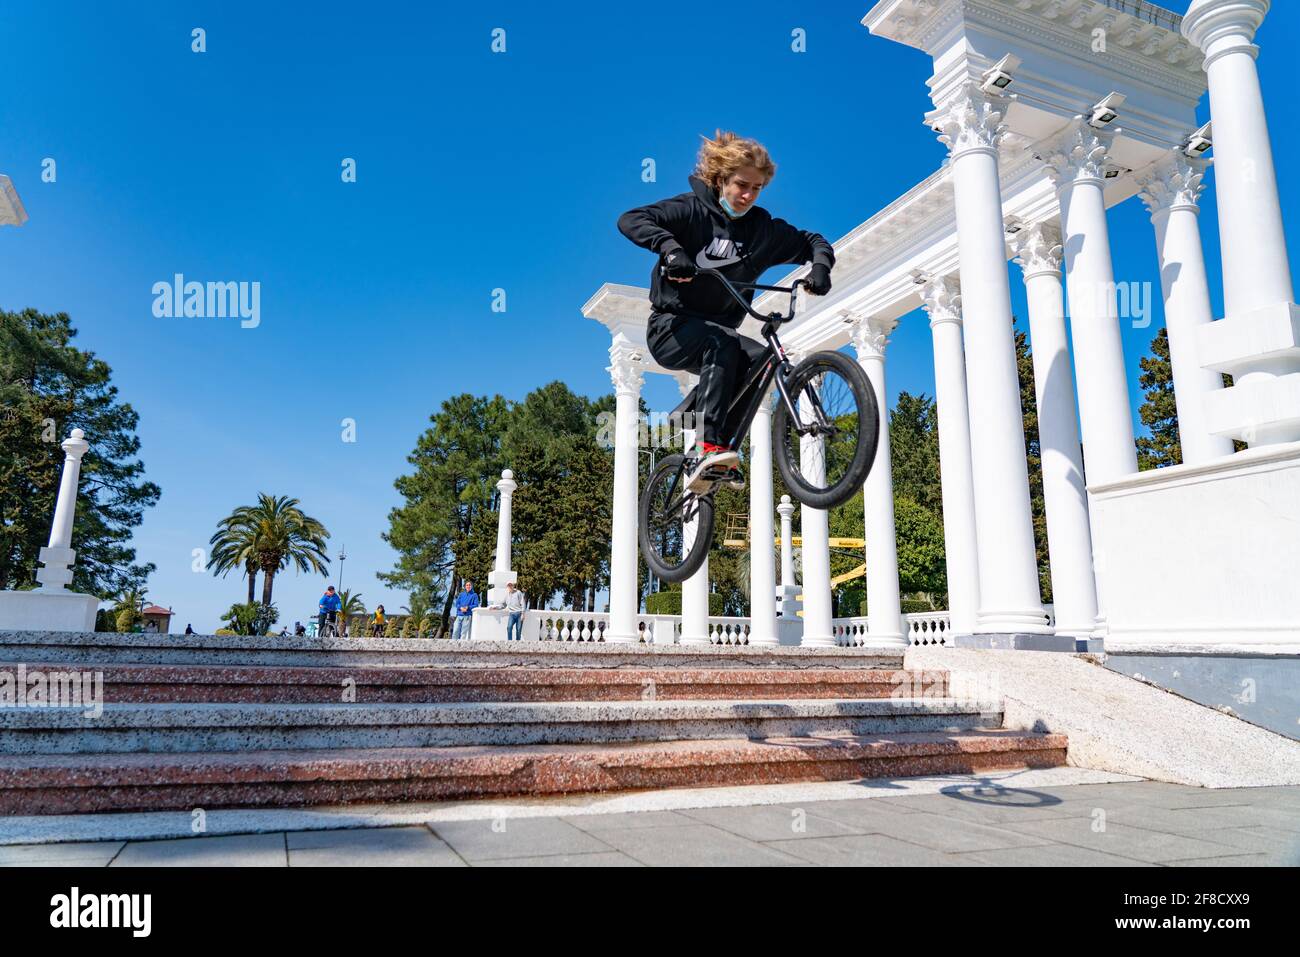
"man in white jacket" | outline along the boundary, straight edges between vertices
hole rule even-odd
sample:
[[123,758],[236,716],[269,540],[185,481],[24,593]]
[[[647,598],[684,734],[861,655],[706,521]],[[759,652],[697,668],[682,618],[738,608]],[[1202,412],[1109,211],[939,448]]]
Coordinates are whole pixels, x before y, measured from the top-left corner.
[[522,616],[527,607],[524,593],[516,587],[515,582],[507,582],[507,593],[503,607],[508,613],[507,640],[512,640],[511,635],[515,635],[514,640],[522,640]]

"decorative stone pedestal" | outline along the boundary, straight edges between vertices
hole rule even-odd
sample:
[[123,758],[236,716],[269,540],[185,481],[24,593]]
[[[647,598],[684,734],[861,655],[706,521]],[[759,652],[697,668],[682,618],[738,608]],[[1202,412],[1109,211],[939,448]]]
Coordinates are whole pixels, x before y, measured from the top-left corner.
[[0,591],[0,629],[18,631],[48,631],[93,632],[99,601],[96,597],[69,592],[38,590],[28,591]]
[[48,546],[39,551],[38,557],[43,566],[35,574],[42,587],[32,591],[0,591],[0,629],[15,630],[93,632],[99,598],[72,592],[66,588],[71,585],[76,552],[71,545],[81,460],[89,447],[81,429],[74,429],[62,445],[65,457]]
[[1164,654],[1179,645],[1235,653],[1300,653],[1300,592],[1296,578],[1300,551],[1300,442],[1260,447],[1204,463],[1168,467],[1089,487],[1095,526],[1094,551],[1098,584],[1108,615],[1107,652],[1162,645]]
[[508,613],[503,610],[486,608],[481,606],[472,611],[471,633],[470,637],[472,641],[507,641]]

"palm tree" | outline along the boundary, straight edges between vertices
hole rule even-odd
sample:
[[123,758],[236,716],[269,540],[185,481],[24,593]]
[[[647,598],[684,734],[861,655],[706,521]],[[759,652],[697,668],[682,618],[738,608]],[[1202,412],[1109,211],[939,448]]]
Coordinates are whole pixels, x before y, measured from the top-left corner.
[[209,542],[212,549],[208,565],[215,575],[223,577],[236,568],[242,568],[248,580],[247,602],[251,604],[254,600],[255,578],[258,567],[258,556],[256,544],[257,527],[247,521],[247,508],[240,508],[219,522],[218,529]]
[[348,624],[352,616],[364,616],[367,612],[362,596],[359,592],[355,593],[346,590],[339,592],[340,606],[339,619],[342,624],[345,633],[350,630]]
[[240,506],[220,523],[218,531],[212,540],[214,573],[225,573],[235,567],[244,567],[250,579],[249,596],[252,601],[254,575],[258,569],[263,573],[262,605],[271,606],[274,578],[278,572],[292,564],[300,571],[327,574],[329,558],[324,552],[329,534],[322,523],[302,512],[297,499],[259,493],[257,506]]
[[123,589],[114,597],[114,606],[111,611],[112,619],[118,631],[128,631],[141,617],[141,612],[144,606],[147,589],[142,585],[133,585]]

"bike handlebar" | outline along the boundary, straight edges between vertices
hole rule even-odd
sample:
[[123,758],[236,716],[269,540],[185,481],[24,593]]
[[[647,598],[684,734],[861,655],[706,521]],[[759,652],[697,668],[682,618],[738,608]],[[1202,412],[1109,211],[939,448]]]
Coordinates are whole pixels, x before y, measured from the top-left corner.
[[[782,323],[792,321],[794,317],[796,305],[795,294],[800,286],[807,286],[807,280],[802,278],[794,281],[790,287],[776,286],[745,282],[734,282],[716,269],[704,267],[697,267],[696,275],[708,275],[716,277],[730,294],[745,310],[748,314],[761,321]],[[790,307],[788,316],[775,312],[765,316],[755,311],[752,306],[737,290],[739,288],[781,292],[790,294]],[[660,268],[661,276],[666,270],[662,264]]]

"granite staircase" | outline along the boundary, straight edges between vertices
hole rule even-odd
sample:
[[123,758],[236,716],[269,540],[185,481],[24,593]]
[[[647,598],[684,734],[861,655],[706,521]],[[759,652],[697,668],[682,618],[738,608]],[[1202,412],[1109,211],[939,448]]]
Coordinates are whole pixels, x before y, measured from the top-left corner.
[[670,647],[407,640],[334,640],[0,633],[0,673],[94,672],[102,681],[102,714],[83,707],[0,707],[0,815],[391,802],[890,777],[1064,765],[1067,743],[1062,735],[1003,730],[1001,702],[953,699],[946,673],[905,671],[901,657],[854,649]]

